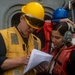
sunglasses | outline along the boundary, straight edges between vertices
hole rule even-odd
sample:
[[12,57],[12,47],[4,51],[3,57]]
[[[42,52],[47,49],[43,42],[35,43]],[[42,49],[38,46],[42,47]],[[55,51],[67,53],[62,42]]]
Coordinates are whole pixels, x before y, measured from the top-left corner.
[[24,14],[23,17],[25,17],[32,26],[40,28],[43,27],[44,23],[44,21],[40,19],[34,17],[29,14]]

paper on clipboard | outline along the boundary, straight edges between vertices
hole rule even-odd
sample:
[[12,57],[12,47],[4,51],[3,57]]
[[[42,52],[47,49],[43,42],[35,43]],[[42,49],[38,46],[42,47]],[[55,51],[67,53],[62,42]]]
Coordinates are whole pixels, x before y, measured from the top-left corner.
[[24,74],[38,65],[43,62],[45,62],[49,63],[51,60],[53,56],[44,52],[41,51],[36,49],[33,49],[31,55],[27,66],[25,66],[23,74]]

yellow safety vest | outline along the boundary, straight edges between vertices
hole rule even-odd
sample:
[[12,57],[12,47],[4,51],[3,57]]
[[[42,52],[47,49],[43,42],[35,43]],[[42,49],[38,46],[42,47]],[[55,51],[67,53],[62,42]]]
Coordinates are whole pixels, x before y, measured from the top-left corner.
[[[28,45],[27,47],[23,40],[21,36],[15,27],[12,27],[4,30],[2,30],[0,31],[2,36],[3,36],[4,42],[5,40],[6,50],[6,57],[9,58],[14,58],[26,56],[28,54],[30,54],[33,49],[36,48],[40,50],[41,48],[41,43],[39,39],[39,37],[38,39],[35,35],[31,34],[30,35],[28,41]],[[6,71],[3,75],[22,75],[24,69],[24,65],[22,66],[20,66],[16,68]],[[24,75],[36,75],[36,71],[34,70],[32,70],[27,73]]]

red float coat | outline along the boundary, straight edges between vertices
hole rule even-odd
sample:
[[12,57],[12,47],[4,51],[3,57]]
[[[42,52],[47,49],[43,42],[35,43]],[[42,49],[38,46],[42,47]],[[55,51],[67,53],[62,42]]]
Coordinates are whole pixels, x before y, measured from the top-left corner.
[[[42,29],[43,29],[44,33],[45,34],[41,34],[41,36],[44,35],[44,37],[42,37],[46,40],[43,41],[45,41],[44,46],[42,49],[42,51],[47,52],[45,53],[49,53],[49,49],[51,42],[50,40],[51,38],[52,27],[50,26],[52,26],[52,22],[45,22],[45,23]],[[37,30],[37,33],[39,33],[43,30]],[[41,39],[42,39],[42,38],[41,37]]]
[[[68,62],[70,62],[70,57],[69,59],[71,51],[74,50],[75,50],[75,45],[67,48],[62,49],[62,51],[58,54],[58,58],[56,58],[56,62],[54,67],[53,70],[53,75],[68,75],[66,71],[66,67]],[[56,52],[55,51],[51,54],[55,55]]]

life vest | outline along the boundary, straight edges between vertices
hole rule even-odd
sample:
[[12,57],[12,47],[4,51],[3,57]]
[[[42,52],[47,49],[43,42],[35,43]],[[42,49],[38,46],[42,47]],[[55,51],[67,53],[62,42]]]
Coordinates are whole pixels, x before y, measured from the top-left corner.
[[[49,53],[49,49],[51,41],[50,43],[50,39],[52,38],[50,38],[52,30],[52,26],[51,28],[52,23],[51,22],[47,23],[49,22],[45,22],[45,23],[42,29],[43,29],[44,33],[44,37],[42,37],[46,39],[43,41],[45,41],[44,46],[42,49],[42,51],[47,52],[45,53]],[[40,33],[41,32],[41,28],[40,30],[37,30],[37,33]],[[40,35],[42,36],[42,34]],[[42,38],[41,38],[41,39],[42,39]]]
[[70,59],[69,59],[71,51],[74,50],[75,50],[75,45],[73,46],[72,46],[68,48],[63,49],[56,60],[55,67],[54,65],[53,71],[53,75],[68,75],[68,73],[66,71],[66,66],[69,61],[70,63]]
[[[31,34],[30,35],[28,41],[28,45],[27,47],[19,33],[15,27],[11,27],[11,28],[3,30],[0,31],[5,43],[6,47],[6,57],[9,59],[20,57],[26,56],[26,55],[31,53],[31,51],[35,48],[40,50],[41,48],[41,44],[39,38],[38,39],[35,35]],[[22,66],[20,66],[10,70],[6,71],[5,71],[3,75],[22,75],[24,69],[24,65]],[[24,75],[36,75],[36,71],[34,70],[32,70],[27,73]]]

